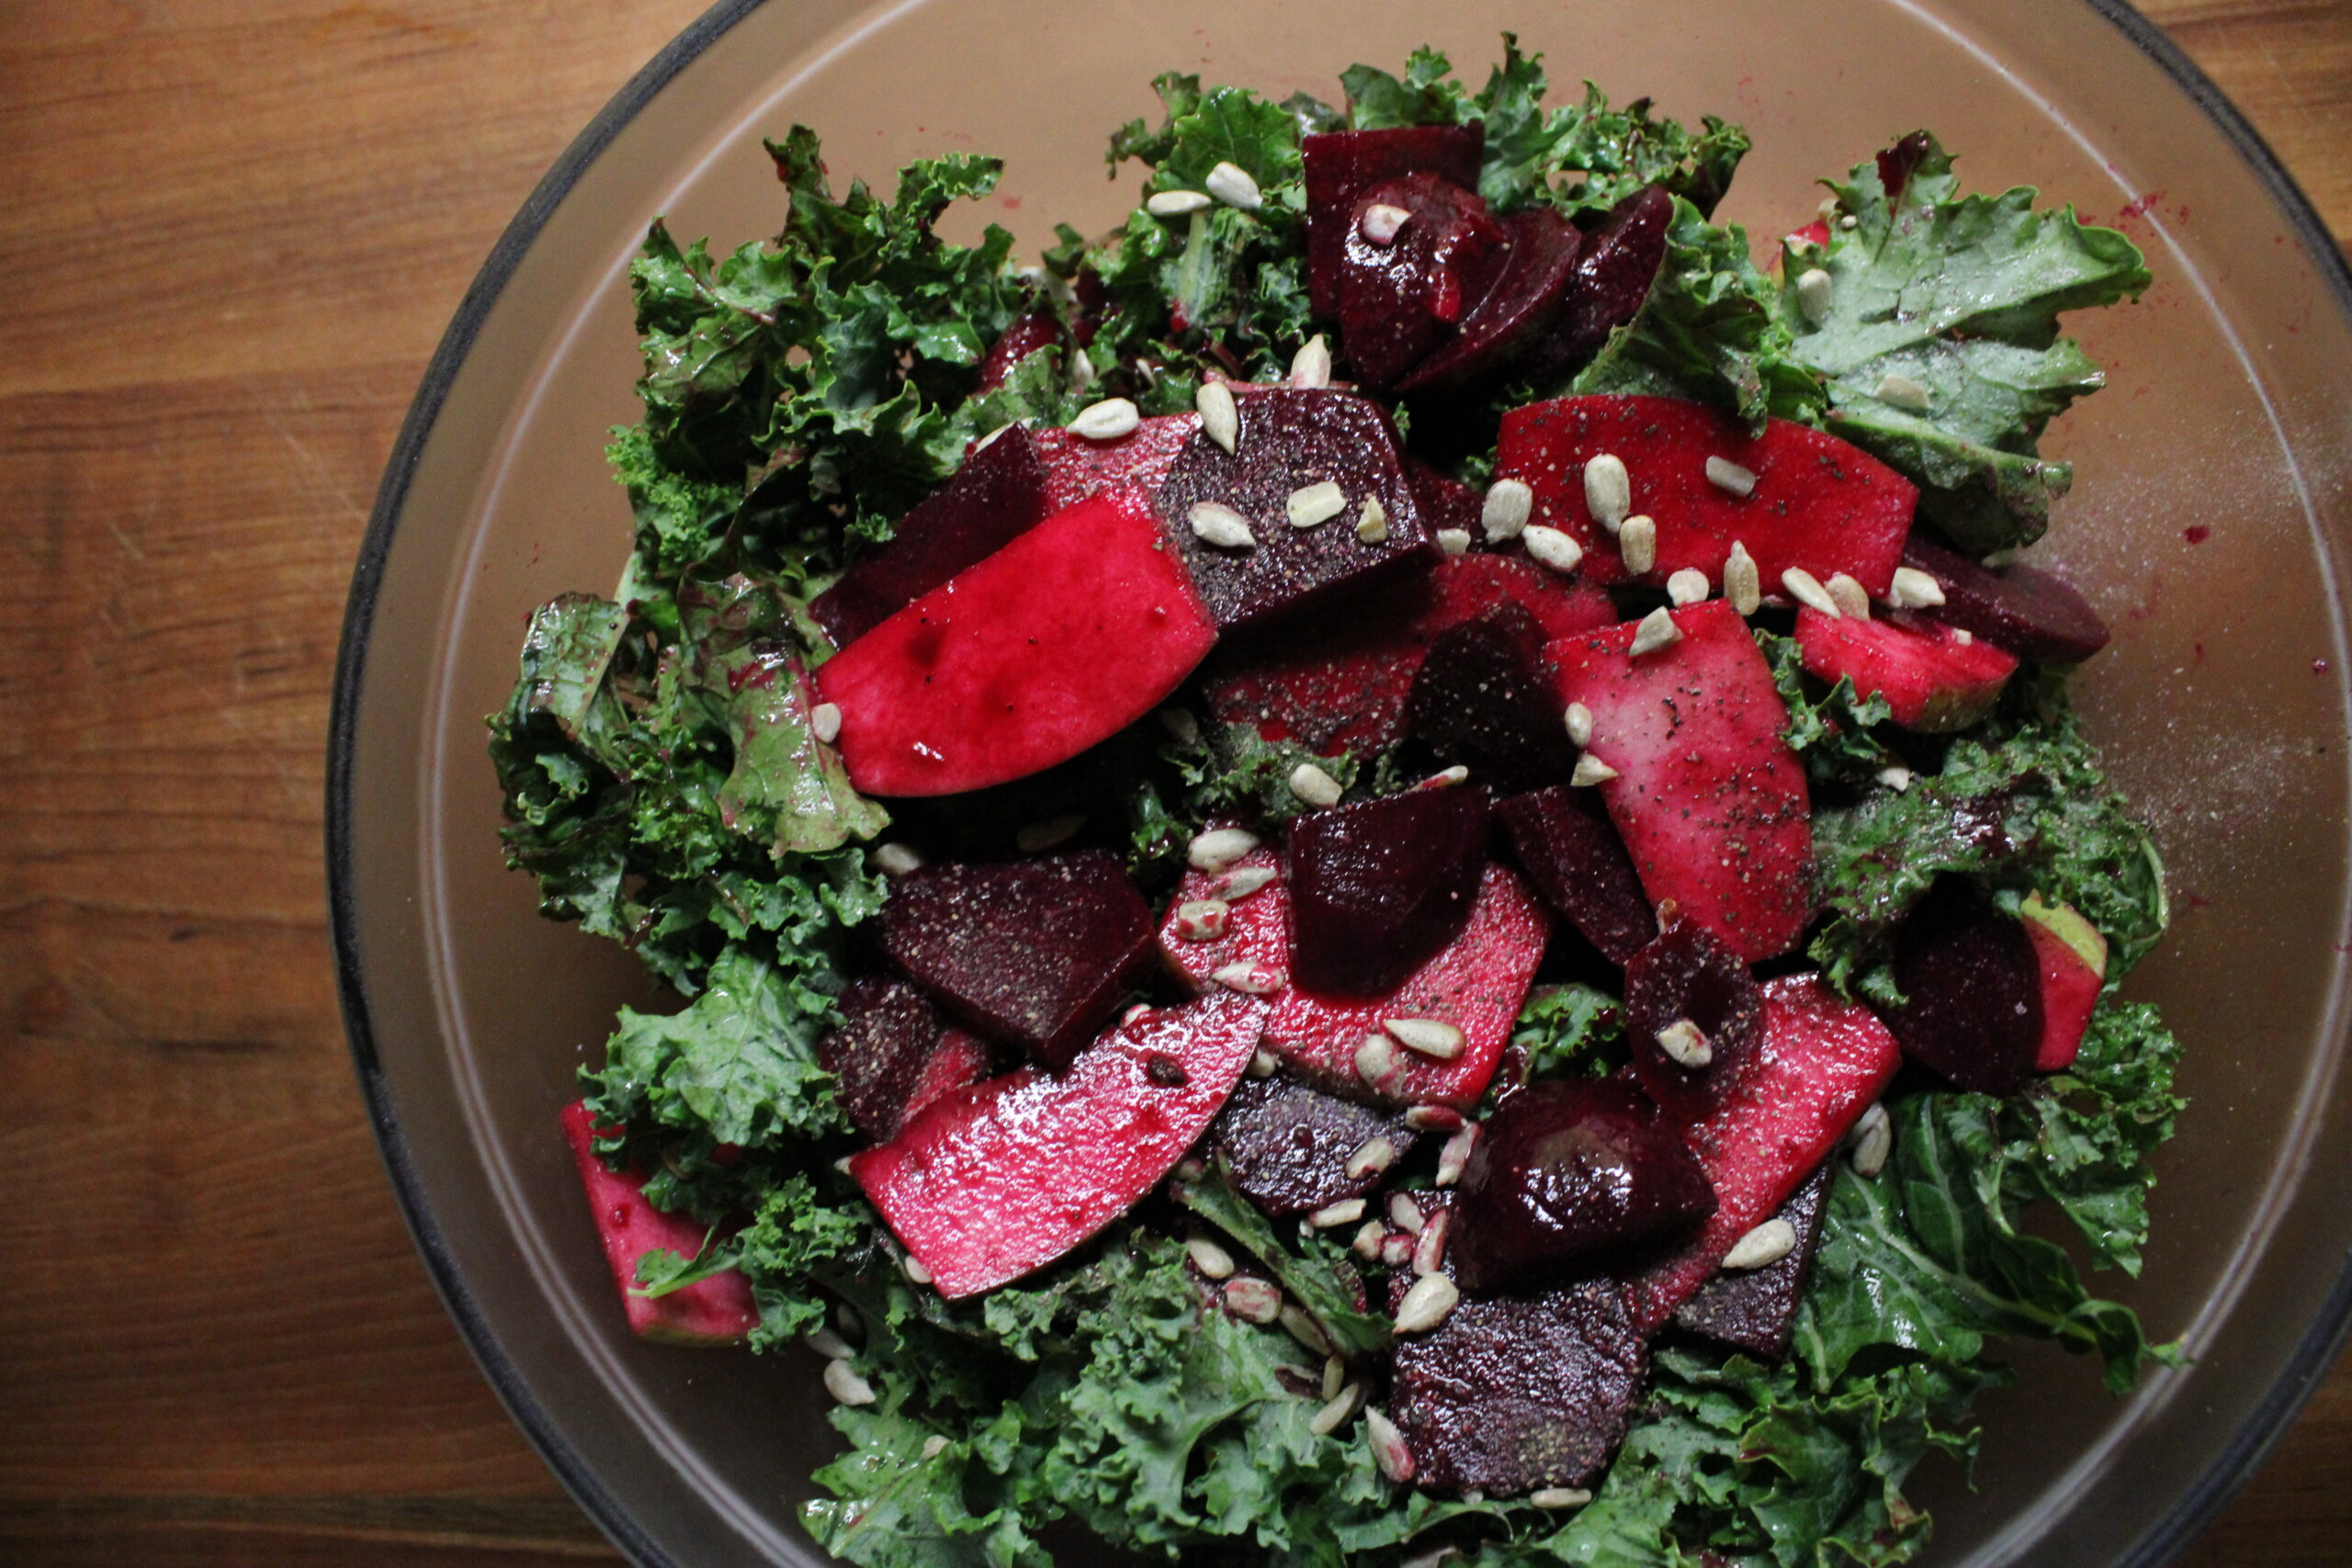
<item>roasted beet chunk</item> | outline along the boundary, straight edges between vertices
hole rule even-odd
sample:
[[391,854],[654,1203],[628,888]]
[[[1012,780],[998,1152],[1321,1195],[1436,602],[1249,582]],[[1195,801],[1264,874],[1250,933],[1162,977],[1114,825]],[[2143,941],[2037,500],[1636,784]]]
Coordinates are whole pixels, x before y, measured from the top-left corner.
[[1547,364],[1566,365],[1589,357],[1600,349],[1613,331],[1632,321],[1645,301],[1666,251],[1668,231],[1673,217],[1673,198],[1661,186],[1649,186],[1623,199],[1582,245],[1553,337],[1544,353]]
[[[1487,1297],[1467,1294],[1436,1329],[1398,1337],[1392,1353],[1392,1414],[1413,1457],[1416,1484],[1431,1492],[1518,1495],[1542,1487],[1583,1485],[1604,1469],[1628,1427],[1645,1367],[1642,1337],[1633,1330],[1623,1284],[1605,1276],[1543,1292]],[[1392,1296],[1399,1298],[1412,1279],[1402,1271],[1391,1279]]]
[[1406,476],[1425,525],[1432,534],[1442,529],[1457,529],[1476,536],[1482,529],[1483,498],[1478,491],[1409,453],[1402,459]]
[[1384,1182],[1388,1168],[1408,1153],[1419,1136],[1401,1118],[1329,1096],[1290,1078],[1247,1080],[1235,1090],[1212,1131],[1212,1147],[1228,1168],[1235,1187],[1270,1214],[1303,1213],[1373,1190]]
[[1461,1179],[1449,1254],[1461,1284],[1474,1291],[1534,1283],[1653,1235],[1687,1226],[1713,1213],[1716,1201],[1703,1169],[1675,1126],[1634,1084],[1618,1079],[1538,1083],[1503,1099],[1487,1122]]
[[1511,604],[1438,636],[1416,676],[1405,714],[1406,730],[1429,746],[1442,761],[1468,766],[1474,778],[1497,789],[1514,791],[1565,778],[1576,761],[1542,664],[1543,629],[1525,609]]
[[1419,394],[1456,389],[1500,375],[1532,349],[1554,327],[1572,282],[1583,236],[1554,209],[1541,206],[1504,219],[1510,245],[1500,275],[1462,321],[1458,334],[1408,372],[1396,382],[1399,392]]
[[1633,957],[1626,966],[1627,1032],[1635,1072],[1653,1098],[1679,1122],[1695,1122],[1712,1114],[1746,1078],[1747,1063],[1762,1033],[1762,990],[1744,964],[1727,946],[1696,924],[1676,923]]
[[842,578],[811,603],[810,611],[838,647],[847,645],[892,614],[1002,547],[1048,516],[1046,468],[1026,431],[1015,425],[973,449],[959,470],[938,491],[915,506],[899,524],[890,541],[853,566]]
[[[1426,570],[1441,555],[1413,502],[1385,414],[1367,400],[1329,390],[1278,389],[1241,396],[1237,451],[1229,454],[1204,434],[1193,434],[1173,465],[1155,503],[1212,615],[1221,628],[1256,626],[1330,596],[1367,589],[1392,577]],[[1229,508],[1245,518],[1257,541],[1253,548],[1236,548],[1208,545],[1189,525],[1193,507],[1205,503]],[[1294,493],[1326,481],[1338,485],[1342,510],[1314,526],[1294,526],[1288,506]],[[1367,502],[1376,502],[1385,520],[1385,536],[1368,543],[1356,531]]]
[[2021,921],[1999,911],[1981,890],[1963,877],[1946,876],[1914,908],[1895,934],[1893,970],[1905,1002],[1885,1015],[1885,1021],[1905,1054],[1964,1089],[1997,1095],[2012,1094],[2031,1074],[2043,1031],[2038,956]]
[[1061,1070],[1120,1003],[1149,962],[1152,946],[1151,911],[1115,860],[1102,851],[1003,864],[939,863],[897,879],[880,917],[881,943],[891,964],[982,1033],[1023,1046],[1050,1069]]
[[836,1001],[842,1022],[820,1043],[820,1065],[837,1077],[837,1094],[853,1122],[875,1142],[888,1142],[912,1113],[947,1089],[978,1081],[989,1067],[985,1050],[969,1035],[944,1028],[933,1004],[915,987],[894,979],[872,976],[853,982]]
[[1310,304],[1315,316],[1328,320],[1338,317],[1341,265],[1358,197],[1370,187],[1406,175],[1428,172],[1467,189],[1477,186],[1483,154],[1483,123],[1464,126],[1433,126],[1342,131],[1306,136],[1301,144],[1306,195]]
[[1476,192],[1431,175],[1414,175],[1373,186],[1358,197],[1344,243],[1339,306],[1342,350],[1360,381],[1385,387],[1455,338],[1463,323],[1504,272],[1511,231],[1491,215]]
[[1485,792],[1471,786],[1415,791],[1298,818],[1290,825],[1288,884],[1294,919],[1293,979],[1308,990],[1372,997],[1392,991],[1463,932],[1478,894],[1488,833],[1489,807]]
[[1751,1270],[1721,1270],[1679,1309],[1673,1320],[1679,1327],[1774,1360],[1785,1354],[1791,1342],[1793,1321],[1820,1235],[1823,1208],[1833,1171],[1826,1164],[1782,1206],[1776,1217],[1788,1223],[1797,1235],[1794,1248],[1779,1261]]
[[1556,785],[1498,802],[1496,808],[1516,858],[1544,898],[1574,924],[1585,940],[1612,962],[1623,964],[1657,935],[1657,919],[1629,854],[1607,816],[1591,802],[1592,793]]
[[2106,625],[2081,594],[2058,577],[2029,567],[2014,566],[1997,573],[1964,556],[1924,538],[1915,530],[1905,543],[1902,561],[1935,579],[1944,596],[1944,604],[1928,614],[1942,624],[1965,630],[2016,656],[2070,662],[2084,660],[2103,648],[2110,637]]

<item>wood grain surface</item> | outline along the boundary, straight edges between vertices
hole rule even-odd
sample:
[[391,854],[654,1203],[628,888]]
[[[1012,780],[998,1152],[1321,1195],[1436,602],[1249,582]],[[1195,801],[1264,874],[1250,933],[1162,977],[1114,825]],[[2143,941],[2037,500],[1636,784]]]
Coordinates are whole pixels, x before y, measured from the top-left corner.
[[[356,1100],[330,978],[320,840],[330,673],[347,576],[380,468],[427,357],[475,267],[538,175],[612,91],[698,12],[700,0],[0,0],[0,1151],[13,1192],[0,1224],[0,1562],[22,1565],[310,1564],[522,1568],[616,1560],[512,1427],[469,1359],[411,1249]],[[2343,237],[2352,231],[2352,6],[2342,0],[2166,0],[2152,12],[2256,120]],[[2188,1559],[2200,1568],[2352,1561],[2352,1378],[2339,1368],[2261,1475]]]

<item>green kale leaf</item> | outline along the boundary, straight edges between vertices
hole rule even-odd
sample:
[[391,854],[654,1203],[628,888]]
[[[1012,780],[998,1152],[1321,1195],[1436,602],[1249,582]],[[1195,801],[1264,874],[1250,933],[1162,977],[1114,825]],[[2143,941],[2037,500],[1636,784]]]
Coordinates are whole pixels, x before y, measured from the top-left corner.
[[1803,667],[1803,650],[1795,638],[1759,630],[1756,635],[1790,718],[1782,739],[1800,756],[1814,784],[1834,784],[1853,786],[1875,786],[1883,771],[1898,764],[1898,758],[1873,734],[1874,727],[1890,721],[1891,708],[1883,694],[1875,693],[1867,700],[1859,697],[1850,677],[1843,677],[1816,699]]
[[1556,1077],[1596,1076],[1611,1071],[1623,1060],[1624,1017],[1621,1002],[1609,994],[1581,982],[1539,986],[1530,991],[1510,1041],[1510,1055],[1523,1062],[1521,1081],[1532,1082]]

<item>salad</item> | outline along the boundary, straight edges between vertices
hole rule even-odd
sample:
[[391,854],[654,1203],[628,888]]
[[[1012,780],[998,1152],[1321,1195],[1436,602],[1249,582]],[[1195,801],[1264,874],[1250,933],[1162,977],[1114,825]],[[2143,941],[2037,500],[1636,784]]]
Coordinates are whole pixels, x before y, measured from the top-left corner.
[[1905,1481],[1932,1454],[1966,1464],[2005,1335],[2097,1356],[2114,1392],[2173,1353],[2086,1283],[2086,1268],[2138,1271],[2177,1044],[2119,985],[2166,925],[2162,863],[2069,712],[2066,679],[2108,637],[2078,592],[2014,557],[2044,532],[2073,476],[2035,448],[2045,423],[2102,379],[2058,316],[2137,297],[2150,277],[2132,244],[2022,190],[1970,195],[1927,131],[1864,159],[1769,252],[1711,217],[1749,143],[1720,118],[1689,128],[1592,89],[1561,104],[1510,37],[1476,91],[1437,54],[1342,73],[1343,106],[1161,76],[1165,118],[1111,136],[1110,166],[1146,175],[1125,226],[1017,265],[1002,229],[966,248],[933,232],[948,205],[991,190],[999,164],[955,154],[835,194],[808,129],[767,145],[788,197],[781,233],[718,257],[655,224],[633,269],[646,412],[609,449],[635,512],[634,550],[614,595],[563,594],[533,615],[512,701],[490,720],[512,864],[537,877],[545,912],[625,944],[682,998],[672,1013],[626,1010],[564,1121],[630,1324],[648,1338],[820,1357],[845,1450],[804,1520],[836,1558],[879,1568],[1091,1561],[1080,1530],[1146,1556],[1195,1563],[1898,1563],[1929,1536]]

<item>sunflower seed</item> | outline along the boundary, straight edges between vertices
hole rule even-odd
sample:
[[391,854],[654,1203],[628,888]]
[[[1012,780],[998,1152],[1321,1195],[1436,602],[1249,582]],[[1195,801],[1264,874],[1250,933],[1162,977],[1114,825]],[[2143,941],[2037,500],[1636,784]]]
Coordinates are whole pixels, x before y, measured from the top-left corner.
[[1068,385],[1072,393],[1083,392],[1092,388],[1101,379],[1090,355],[1083,349],[1073,354],[1067,379]]
[[933,1281],[931,1271],[911,1253],[899,1259],[901,1271],[909,1281],[918,1286],[928,1286]]
[[1261,841],[1256,835],[1238,828],[1212,829],[1195,836],[1188,845],[1188,863],[1193,869],[1212,875],[1219,873],[1259,848]]
[[1393,1140],[1385,1136],[1374,1136],[1358,1147],[1350,1156],[1343,1168],[1346,1175],[1351,1180],[1386,1171],[1395,1161],[1396,1150]]
[[1893,1137],[1892,1122],[1883,1104],[1873,1103],[1858,1121],[1849,1140],[1853,1144],[1851,1165],[1856,1174],[1865,1179],[1874,1178],[1882,1171],[1891,1152]]
[[1326,808],[1338,805],[1344,794],[1342,786],[1329,772],[1312,762],[1302,762],[1292,771],[1286,781],[1288,788],[1302,802],[1318,808]]
[[1838,603],[1812,574],[1801,568],[1788,567],[1781,571],[1781,589],[1801,604],[1832,618],[1842,618],[1843,612]]
[[1395,1233],[1385,1236],[1382,1245],[1379,1260],[1391,1269],[1401,1269],[1408,1266],[1416,1245],[1415,1237],[1402,1233]]
[[1430,789],[1451,787],[1466,782],[1469,776],[1467,765],[1454,764],[1433,773],[1414,787],[1418,789]]
[[1347,1366],[1345,1361],[1336,1354],[1325,1359],[1322,1374],[1321,1394],[1327,1401],[1336,1398],[1345,1385]]
[[1023,853],[1034,853],[1054,848],[1068,841],[1080,831],[1086,820],[1084,814],[1071,813],[1024,825],[1015,832],[1016,848]]
[[1589,707],[1578,701],[1568,704],[1565,711],[1565,727],[1571,742],[1580,749],[1590,744],[1593,723],[1593,716]]
[[1570,784],[1576,787],[1590,787],[1620,777],[1617,771],[1588,751],[1579,758],[1571,774]]
[[1134,432],[1139,425],[1139,414],[1136,405],[1125,398],[1112,398],[1091,404],[1069,422],[1067,427],[1071,433],[1091,441],[1104,442],[1123,437]]
[[1283,1310],[1282,1295],[1278,1288],[1267,1280],[1250,1276],[1235,1276],[1225,1284],[1221,1298],[1227,1311],[1235,1316],[1252,1323],[1266,1325],[1275,1322]]
[[1380,1220],[1367,1220],[1358,1230],[1351,1244],[1351,1248],[1355,1254],[1368,1262],[1377,1260],[1380,1255],[1381,1246],[1387,1234],[1386,1227]]
[[1247,995],[1268,996],[1283,990],[1286,985],[1286,976],[1281,969],[1244,961],[1225,964],[1212,974],[1212,979],[1232,990]]
[[829,702],[817,705],[810,712],[809,718],[811,734],[820,743],[830,744],[838,739],[842,726],[842,713],[837,705]]
[[1913,378],[1897,374],[1888,374],[1878,384],[1874,394],[1878,400],[1894,407],[1915,412],[1925,412],[1929,410],[1932,400],[1931,389],[1924,383]]
[[926,1438],[921,1449],[921,1457],[926,1461],[936,1458],[946,1450],[950,1441],[944,1436],[936,1434]]
[[1346,495],[1337,482],[1325,480],[1293,491],[1286,500],[1286,512],[1291,525],[1299,529],[1314,528],[1338,516],[1347,508]]
[[1279,1312],[1278,1318],[1283,1327],[1292,1337],[1307,1349],[1327,1357],[1334,1353],[1335,1348],[1318,1324],[1302,1309],[1295,1305],[1284,1304]]
[[1408,1191],[1396,1191],[1390,1195],[1387,1207],[1389,1219],[1396,1227],[1411,1235],[1418,1235],[1423,1228],[1425,1222],[1422,1212],[1418,1202]]
[[1623,460],[1612,454],[1600,453],[1587,460],[1582,476],[1587,512],[1604,527],[1613,532],[1631,511],[1630,476]]
[[1216,445],[1230,455],[1237,450],[1238,434],[1238,407],[1229,387],[1222,381],[1209,380],[1202,383],[1195,395],[1195,407],[1201,418],[1203,431]]
[[1898,765],[1894,765],[1879,770],[1876,775],[1877,782],[1900,793],[1905,792],[1913,781],[1914,775],[1908,768]]
[[1354,1054],[1354,1064],[1357,1073],[1367,1084],[1376,1087],[1392,1072],[1396,1063],[1395,1047],[1385,1034],[1374,1033],[1366,1036]]
[[1317,389],[1329,387],[1332,371],[1332,357],[1324,334],[1317,333],[1310,337],[1295,353],[1290,365],[1288,379],[1294,389]]
[[1858,228],[1859,222],[1858,217],[1852,214],[1847,214],[1840,217],[1838,220],[1838,227],[1843,231],[1850,231]]
[[1734,496],[1745,498],[1752,493],[1757,483],[1757,475],[1751,470],[1720,457],[1711,456],[1705,461],[1705,475],[1710,483]]
[[1385,248],[1393,243],[1396,234],[1411,215],[1408,209],[1387,204],[1376,203],[1367,207],[1359,222],[1359,230],[1368,243]]
[[[1199,1156],[1189,1156],[1178,1163],[1173,1174],[1178,1181],[1189,1183],[1199,1180],[1206,1172],[1206,1163]],[[1143,1008],[1138,1010],[1148,1013],[1149,1008]]]
[[876,1395],[870,1383],[856,1373],[846,1360],[833,1359],[827,1362],[823,1374],[823,1383],[829,1393],[841,1404],[853,1406],[871,1404],[876,1402]]
[[1480,1134],[1478,1123],[1471,1122],[1465,1124],[1451,1137],[1442,1150],[1435,1177],[1435,1184],[1440,1187],[1450,1187],[1458,1180],[1473,1152]]
[[1532,1492],[1528,1497],[1529,1503],[1535,1506],[1547,1509],[1560,1509],[1583,1506],[1591,1501],[1593,1495],[1587,1489],[1564,1487],[1547,1487]]
[[1380,1472],[1392,1483],[1402,1484],[1408,1483],[1416,1472],[1416,1464],[1400,1431],[1385,1415],[1376,1408],[1367,1408],[1365,1415],[1368,1444]]
[[1229,930],[1230,906],[1218,899],[1186,900],[1175,910],[1174,933],[1179,940],[1190,942],[1214,942],[1224,937]]
[[1204,1236],[1194,1236],[1187,1241],[1187,1255],[1193,1268],[1207,1280],[1219,1280],[1230,1278],[1235,1272],[1235,1263],[1230,1254],[1217,1243]]
[[1273,1053],[1260,1046],[1254,1053],[1249,1069],[1250,1077],[1261,1080],[1270,1078],[1279,1071],[1281,1059]]
[[1410,1108],[1405,1114],[1408,1125],[1419,1131],[1440,1131],[1449,1133],[1458,1130],[1463,1123],[1463,1117],[1459,1111],[1451,1107],[1437,1105],[1420,1105]]
[[1257,542],[1247,519],[1232,508],[1216,502],[1203,502],[1193,504],[1187,512],[1187,521],[1193,533],[1207,544],[1226,548],[1253,549]]
[[1712,585],[1705,572],[1694,568],[1683,568],[1671,574],[1668,580],[1667,590],[1670,602],[1679,608],[1704,602],[1712,593]]
[[1565,532],[1549,526],[1537,525],[1525,527],[1521,536],[1529,555],[1539,563],[1554,572],[1563,575],[1573,573],[1580,567],[1583,550],[1577,541]]
[[1869,620],[1871,604],[1868,592],[1857,580],[1848,573],[1841,572],[1833,575],[1823,587],[1846,617],[1860,620]]
[[1363,1385],[1349,1384],[1321,1408],[1310,1421],[1308,1429],[1317,1436],[1326,1436],[1337,1430],[1351,1417],[1363,1393]]
[[1905,566],[1894,570],[1886,601],[1892,608],[1914,609],[1944,605],[1946,598],[1939,583],[1933,576],[1918,569]]
[[1385,542],[1389,534],[1385,508],[1376,497],[1366,497],[1354,530],[1360,542],[1373,544]]
[[1694,1070],[1706,1067],[1712,1061],[1712,1045],[1703,1032],[1690,1019],[1679,1019],[1657,1032],[1655,1037],[1658,1044],[1669,1058],[1682,1067]]
[[1682,640],[1683,634],[1668,609],[1660,607],[1651,611],[1638,624],[1628,650],[1631,657],[1637,658],[1671,647]]
[[1621,524],[1618,534],[1619,551],[1628,570],[1637,575],[1645,574],[1655,569],[1657,557],[1657,530],[1655,521],[1646,514],[1637,514],[1627,518]]
[[1965,628],[1953,626],[1951,633],[1954,640],[1961,646],[1971,646],[1974,639],[1974,633]]
[[1356,1224],[1363,1218],[1366,1205],[1361,1197],[1341,1200],[1311,1212],[1307,1217],[1311,1226],[1316,1229],[1328,1229]]
[[1451,557],[1458,557],[1466,553],[1472,542],[1471,535],[1465,529],[1438,529],[1435,534],[1435,537],[1444,555]]
[[1228,903],[1238,902],[1261,890],[1278,878],[1274,868],[1263,866],[1236,867],[1227,873],[1213,889],[1212,896]]
[[1203,182],[1209,195],[1227,205],[1248,211],[1258,210],[1261,200],[1260,187],[1252,175],[1231,162],[1220,162],[1210,170]]
[[1428,1221],[1419,1235],[1411,1260],[1412,1270],[1418,1276],[1430,1276],[1441,1269],[1451,1225],[1452,1210],[1441,1210]]
[[1763,1223],[1743,1235],[1724,1258],[1720,1267],[1731,1270],[1754,1270],[1780,1261],[1794,1250],[1797,1239],[1793,1226],[1786,1220],[1775,1218]]
[[1482,507],[1481,523],[1487,537],[1491,542],[1501,542],[1516,536],[1525,528],[1532,513],[1533,499],[1531,488],[1522,480],[1507,478],[1496,480],[1487,490]]
[[831,1327],[821,1326],[803,1336],[803,1342],[809,1348],[829,1360],[842,1360],[853,1357],[855,1352],[844,1337]]
[[1189,746],[1197,743],[1200,734],[1198,719],[1189,710],[1180,707],[1170,707],[1159,710],[1156,716],[1165,733],[1179,745]]
[[1729,549],[1724,570],[1724,581],[1725,596],[1743,618],[1753,616],[1760,606],[1761,599],[1760,573],[1757,564],[1741,541],[1735,540]]
[[1832,304],[1834,281],[1826,271],[1815,266],[1801,274],[1796,280],[1795,292],[1801,312],[1809,325],[1818,328],[1827,320]]
[[1420,1278],[1406,1293],[1400,1302],[1395,1318],[1395,1327],[1398,1333],[1419,1333],[1437,1327],[1450,1315],[1459,1303],[1460,1293],[1453,1281],[1444,1274],[1430,1274]]
[[1204,193],[1188,190],[1169,190],[1155,193],[1147,199],[1144,207],[1150,215],[1162,218],[1185,215],[1210,208],[1214,203],[1213,198]]
[[921,868],[925,863],[921,853],[910,846],[898,841],[887,841],[869,851],[869,858],[876,868],[890,877],[902,876]]
[[1466,1041],[1463,1031],[1453,1024],[1439,1020],[1421,1018],[1403,1018],[1384,1020],[1384,1029],[1398,1042],[1420,1055],[1442,1060],[1450,1060],[1459,1055]]

